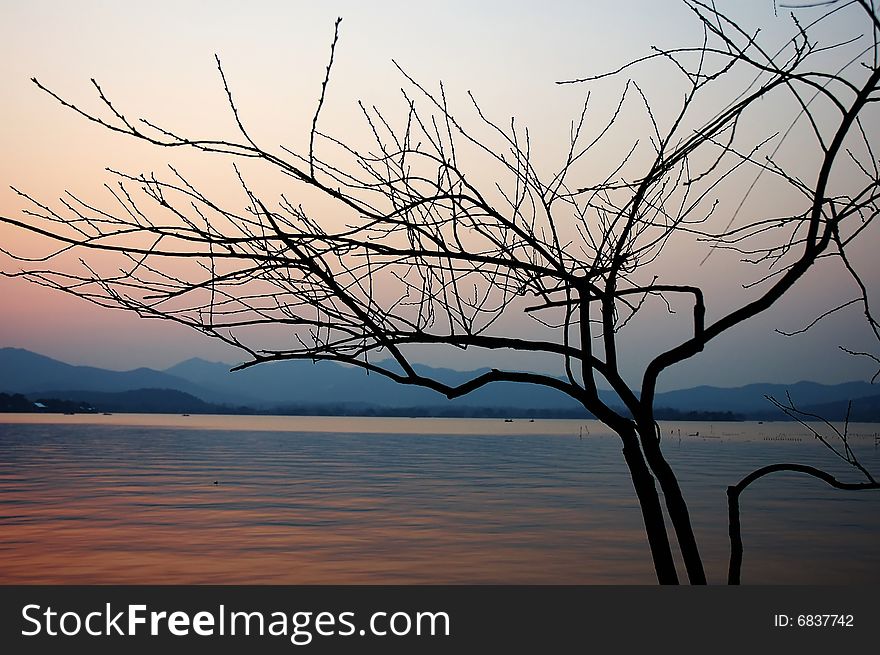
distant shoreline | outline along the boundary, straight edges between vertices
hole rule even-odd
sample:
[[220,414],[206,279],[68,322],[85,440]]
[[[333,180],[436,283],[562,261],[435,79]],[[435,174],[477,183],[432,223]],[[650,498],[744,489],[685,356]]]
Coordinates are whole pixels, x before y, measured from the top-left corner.
[[[392,407],[338,403],[292,405],[258,409],[246,406],[231,406],[208,403],[188,394],[172,390],[145,390],[116,393],[95,393],[81,392],[71,395],[90,396],[91,400],[35,397],[31,394],[12,394],[0,393],[0,413],[16,413],[60,415],[69,414],[171,414],[253,416],[316,416],[339,417],[416,418],[475,418],[529,420],[542,419],[576,419],[591,420],[596,418],[585,410],[562,408],[527,408],[468,406],[445,406]],[[775,415],[770,411],[760,414],[723,411],[684,411],[659,407],[655,413],[656,420],[690,422],[740,422],[747,421],[792,422],[791,418],[780,412]],[[858,422],[880,422],[879,420]]]
[[[370,417],[401,418],[485,418],[508,419],[582,419],[591,420],[596,418],[586,410],[541,408],[530,409],[502,407],[464,406],[445,407],[441,406],[397,407],[348,405],[339,403],[297,405],[258,409],[246,406],[234,407],[205,403],[193,397],[193,406],[158,407],[154,404],[138,405],[129,399],[122,408],[116,403],[94,403],[55,398],[34,398],[21,394],[0,394],[0,413],[65,414],[158,414],[303,416]],[[670,409],[659,409],[656,413],[657,420],[702,421],[741,421],[749,419],[732,412],[712,412],[698,411],[686,412]],[[18,402],[8,402],[9,397],[18,398]],[[137,392],[125,392],[128,397]],[[109,397],[117,394],[101,394]]]
[[[39,354],[17,348],[0,348],[0,411],[53,412],[143,413],[368,417],[549,418],[584,420],[592,417],[578,402],[556,391],[539,385],[503,383],[489,385],[466,397],[450,400],[428,389],[413,389],[333,363],[279,362],[232,373],[229,365],[192,358],[162,371],[145,368],[128,371],[115,371],[67,364]],[[655,396],[656,417],[660,420],[701,421],[790,420],[767,399],[791,399],[798,410],[832,421],[880,422],[880,387],[863,381],[828,384],[802,380],[788,384],[757,382],[740,387],[716,387],[704,385],[660,392]],[[484,368],[467,372],[419,366],[423,373],[454,387],[485,372]],[[611,389],[598,389],[601,401],[625,415],[622,400]]]

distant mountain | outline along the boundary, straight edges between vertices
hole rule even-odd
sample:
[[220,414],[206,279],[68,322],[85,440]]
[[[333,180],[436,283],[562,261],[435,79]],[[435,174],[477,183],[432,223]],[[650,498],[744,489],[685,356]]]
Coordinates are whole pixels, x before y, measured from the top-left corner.
[[148,388],[161,389],[173,389],[215,402],[237,402],[238,394],[227,396],[220,392],[212,392],[186,379],[148,368],[140,368],[128,371],[114,371],[86,366],[74,366],[23,349],[1,348],[0,353],[0,392],[32,394],[60,390],[117,392]]
[[723,388],[703,386],[657,394],[655,406],[685,411],[730,411],[741,414],[769,413],[774,414],[778,411],[770,405],[765,396],[772,396],[783,403],[787,403],[786,392],[798,408],[825,403],[831,403],[869,396],[877,393],[877,387],[867,382],[851,382],[835,385],[825,385],[813,382],[803,381],[792,384],[779,384],[757,383],[735,388]]
[[[400,385],[379,375],[368,375],[361,369],[329,362],[291,361],[267,363],[233,373],[231,364],[192,358],[163,371],[144,368],[120,372],[85,366],[73,366],[23,349],[1,348],[0,353],[0,392],[51,395],[67,398],[76,397],[71,392],[117,392],[151,388],[183,391],[210,403],[242,405],[263,409],[284,405],[355,404],[397,408],[449,405],[445,396],[424,388]],[[577,403],[555,390],[529,385],[503,383],[488,386],[453,403],[461,407],[528,407],[538,409],[577,409]],[[483,371],[468,372],[420,367],[422,371],[450,384],[460,383]]]
[[[552,409],[571,411],[578,409],[578,404],[560,392],[539,386],[508,383],[492,384],[450,403],[444,396],[429,390],[401,385],[375,374],[367,375],[362,370],[327,362],[316,365],[303,361],[271,362],[230,374],[231,365],[191,359],[164,371],[204,387],[231,394],[243,391],[259,399],[258,404],[322,403],[343,402],[398,408],[439,406],[528,408],[537,410]],[[759,383],[733,388],[702,386],[657,394],[655,406],[672,412],[732,412],[743,417],[761,414],[761,418],[779,417],[779,413],[764,397],[770,395],[785,403],[787,391],[798,407],[866,397],[876,393],[877,388],[866,382],[852,382],[836,385],[825,385],[813,382],[799,382],[790,385]],[[449,384],[459,384],[489,369],[481,369],[466,372],[417,365],[418,371]],[[613,406],[620,406],[621,402],[612,391],[600,391],[604,401]]]
[[[138,391],[137,411],[146,411],[152,400],[143,390],[174,390],[209,405],[245,406],[257,411],[318,412],[392,413],[399,415],[493,415],[504,409],[530,416],[582,416],[584,411],[577,403],[560,392],[540,386],[495,382],[453,402],[431,390],[396,383],[378,374],[367,375],[362,369],[330,362],[288,361],[263,364],[232,373],[232,364],[192,358],[162,371],[143,368],[121,372],[83,366],[72,366],[26,350],[7,348],[0,349],[0,392],[34,394],[75,401],[98,398],[93,394]],[[809,381],[789,385],[758,383],[735,388],[703,386],[657,394],[658,416],[668,417],[731,413],[740,418],[785,418],[764,397],[770,394],[785,403],[787,391],[798,408],[826,410],[837,418],[849,399],[857,399],[853,420],[866,420],[857,417],[875,415],[877,388],[864,381],[827,386]],[[489,370],[459,371],[418,365],[419,372],[453,386]],[[612,391],[601,391],[603,399],[613,407],[621,404]],[[168,396],[158,404],[176,407]],[[183,413],[200,410],[182,409]]]
[[208,414],[225,413],[231,410],[227,407],[206,402],[188,393],[170,389],[151,389],[147,388],[120,392],[78,391],[60,391],[28,396],[33,401],[41,401],[45,399],[57,399],[87,406],[99,412],[142,413],[177,413]]
[[[164,371],[212,391],[225,394],[246,393],[259,406],[292,404],[351,403],[397,408],[449,405],[460,407],[527,407],[537,409],[574,409],[580,406],[569,397],[555,390],[538,386],[507,383],[489,385],[467,396],[450,402],[443,395],[428,389],[399,384],[375,373],[367,375],[364,370],[331,362],[289,361],[271,362],[230,373],[231,365],[197,359],[190,359]],[[448,369],[417,366],[417,370],[450,385],[459,384],[489,369],[464,372]]]
[[[880,394],[868,397],[856,398],[852,400],[852,405],[849,409],[849,421],[854,422],[880,422]],[[839,400],[836,401],[797,407],[802,411],[821,417],[829,421],[843,421],[847,416],[849,400]]]

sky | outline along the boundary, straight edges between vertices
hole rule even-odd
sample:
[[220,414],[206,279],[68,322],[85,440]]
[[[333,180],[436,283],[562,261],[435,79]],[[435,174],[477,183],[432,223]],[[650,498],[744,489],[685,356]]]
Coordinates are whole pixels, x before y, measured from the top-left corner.
[[[391,60],[432,89],[442,79],[453,109],[468,113],[467,91],[473,92],[489,115],[530,125],[538,165],[549,164],[563,152],[571,119],[577,115],[587,90],[583,85],[559,86],[554,82],[606,71],[650,52],[649,47],[691,44],[701,36],[687,8],[675,1],[463,2],[177,2],[127,3],[94,0],[65,2],[0,0],[0,80],[5,96],[0,111],[0,215],[16,218],[25,204],[9,187],[14,186],[42,200],[53,201],[68,189],[86,198],[101,197],[107,167],[134,172],[161,170],[169,161],[216,187],[219,197],[236,201],[228,186],[229,164],[185,154],[169,154],[101,129],[59,106],[28,81],[34,76],[70,101],[97,108],[90,77],[96,79],[119,107],[189,134],[229,134],[233,127],[213,58],[218,54],[255,139],[303,147],[314,112],[336,18],[343,17],[333,76],[321,117],[322,130],[356,140],[363,137],[356,100],[384,107],[399,106],[403,80]],[[824,263],[771,311],[712,343],[702,355],[670,371],[660,382],[665,389],[707,384],[734,386],[756,381],[791,382],[807,379],[830,383],[872,377],[871,362],[841,353],[838,344],[857,350],[875,347],[856,306],[826,319],[805,335],[789,338],[776,332],[798,330],[827,308],[854,294],[852,280]],[[26,348],[72,363],[123,369],[145,366],[161,369],[192,356],[233,362],[241,358],[225,346],[182,327],[93,306],[82,300],[18,280],[0,278],[0,345]],[[732,303],[756,272],[742,269],[735,258],[714,255],[705,267],[695,266],[706,254],[706,245],[673,246],[665,268],[672,277],[704,276],[706,288]],[[632,380],[649,354],[681,337],[681,325],[648,324],[634,328],[624,340],[623,368]],[[791,31],[791,20],[770,0],[717,3],[750,27],[759,27],[769,42]],[[660,121],[679,93],[668,74],[650,66],[631,73],[657,104]],[[425,362],[465,369],[481,365],[505,365],[504,358],[424,353]],[[863,276],[876,289],[880,271],[872,256],[877,230],[866,233],[855,254]],[[45,244],[0,225],[0,244],[18,252],[38,253]],[[784,210],[788,198],[760,185],[746,210]],[[625,79],[613,79],[594,86],[598,116],[612,107]],[[842,19],[831,28],[843,34],[863,29]],[[534,356],[522,364],[547,371],[548,362]],[[738,201],[733,195],[720,198],[728,215]],[[0,258],[0,270],[15,271],[15,263]],[[803,158],[803,175],[810,176],[812,159]],[[647,127],[633,119],[633,130]]]

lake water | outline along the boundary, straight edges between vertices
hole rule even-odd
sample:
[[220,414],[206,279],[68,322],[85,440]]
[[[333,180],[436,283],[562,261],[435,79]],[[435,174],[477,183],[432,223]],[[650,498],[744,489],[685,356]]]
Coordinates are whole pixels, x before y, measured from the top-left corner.
[[[639,512],[616,439],[595,421],[502,420],[119,415],[111,416],[0,415],[0,583],[651,583],[655,581]],[[880,493],[834,491],[813,478],[779,473],[754,484],[743,495],[744,583],[880,583]],[[726,487],[761,465],[783,461],[814,464],[850,481],[859,477],[796,425],[788,423],[663,423],[664,447],[686,493],[711,582],[725,581],[728,555]],[[852,442],[864,465],[880,473],[877,425],[854,425]]]

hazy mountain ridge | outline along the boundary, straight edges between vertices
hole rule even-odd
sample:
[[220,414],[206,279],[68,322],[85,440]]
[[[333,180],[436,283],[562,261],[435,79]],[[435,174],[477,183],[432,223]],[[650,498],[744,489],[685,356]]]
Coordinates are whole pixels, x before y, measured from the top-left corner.
[[[400,385],[381,376],[331,362],[316,364],[306,361],[272,362],[232,373],[230,364],[193,358],[161,371],[143,368],[120,372],[85,366],[73,366],[23,349],[1,348],[0,353],[0,392],[23,393],[33,400],[38,396],[93,402],[115,408],[102,411],[276,411],[291,413],[338,411],[357,414],[392,413],[396,415],[498,415],[515,410],[524,416],[583,416],[583,411],[576,402],[559,392],[538,386],[509,383],[492,384],[454,402],[428,389]],[[880,420],[880,398],[877,387],[862,381],[827,386],[814,382],[800,382],[789,385],[757,383],[735,388],[703,386],[657,394],[658,416],[678,417],[695,413],[731,413],[737,418],[783,419],[781,412],[771,406],[764,396],[771,395],[785,403],[787,392],[800,409],[838,420],[844,416],[848,400],[855,400],[852,420]],[[419,365],[418,370],[449,384],[458,384],[488,369],[465,372]],[[172,395],[156,395],[156,390],[172,390],[188,394],[193,399],[178,403]],[[605,401],[616,406],[621,405],[612,391],[603,391]],[[142,410],[117,408],[139,406]]]
[[[164,372],[211,390],[228,395],[243,391],[259,406],[299,403],[311,404],[345,402],[399,408],[452,404],[458,407],[485,407],[490,406],[574,409],[580,406],[570,398],[554,389],[510,383],[499,383],[485,387],[465,397],[450,401],[443,395],[428,389],[400,384],[374,373],[368,375],[363,369],[327,362],[317,364],[307,361],[270,362],[231,373],[232,365],[193,358],[170,368]],[[417,370],[451,385],[460,384],[488,369],[464,372],[418,365]]]
[[185,392],[197,397],[215,402],[237,402],[237,396],[227,396],[221,391],[208,390],[189,380],[165,372],[143,367],[127,371],[115,371],[88,366],[74,366],[24,349],[2,348],[0,352],[0,392],[21,393],[28,395],[43,394],[53,390],[102,392],[113,393],[146,389],[172,389]]
[[[165,370],[200,384],[231,385],[240,385],[265,400],[285,401],[279,390],[290,390],[290,378],[311,376],[307,389],[299,389],[298,402],[316,402],[348,398],[350,402],[393,407],[412,407],[447,404],[466,405],[470,407],[513,407],[541,409],[577,410],[580,405],[559,392],[533,385],[506,383],[490,385],[451,403],[441,395],[426,389],[404,387],[375,374],[368,376],[360,370],[333,364],[316,366],[308,362],[278,362],[229,373],[231,365],[206,361],[195,358]],[[826,385],[810,381],[801,381],[791,384],[755,383],[739,387],[727,388],[704,385],[657,394],[656,407],[675,412],[729,412],[770,418],[781,414],[765,398],[771,395],[785,404],[788,394],[797,407],[805,409],[834,404],[834,415],[852,399],[863,413],[871,398],[878,395],[878,387],[862,381]],[[490,369],[480,369],[465,372],[419,365],[415,369],[449,384],[459,384]],[[599,393],[607,403],[616,406],[622,405],[613,391],[605,390]]]
[[820,403],[799,407],[797,408],[803,411],[828,421],[844,421],[848,418],[850,422],[880,422],[880,395],[875,395],[864,397]]
[[230,413],[247,410],[245,408],[238,408],[206,402],[191,394],[178,390],[146,388],[117,392],[84,391],[80,390],[62,391],[51,391],[36,395],[29,395],[29,399],[39,401],[45,399],[56,399],[90,407],[93,411],[102,412],[141,413],[180,413],[207,414]]

